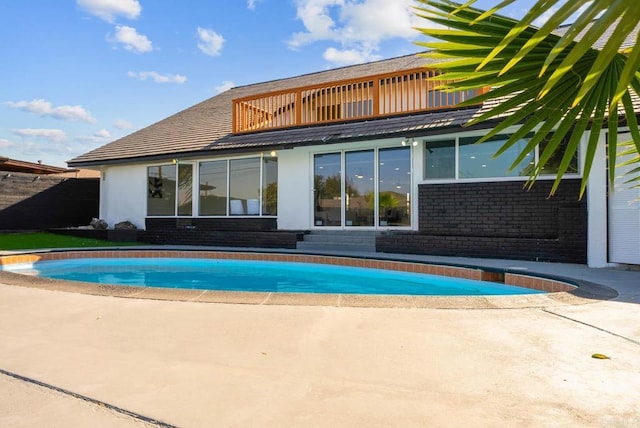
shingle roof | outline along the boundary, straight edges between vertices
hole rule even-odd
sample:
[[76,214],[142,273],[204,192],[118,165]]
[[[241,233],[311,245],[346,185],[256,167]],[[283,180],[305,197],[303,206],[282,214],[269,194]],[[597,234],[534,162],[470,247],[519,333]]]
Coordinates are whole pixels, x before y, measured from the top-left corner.
[[[604,31],[602,35],[592,46],[597,49],[602,49],[607,41],[610,39],[616,27],[614,24]],[[633,47],[635,45],[638,32],[640,28],[639,24],[633,31],[632,30],[621,44],[619,49],[625,49]],[[553,32],[556,34],[562,36],[570,28],[571,24],[567,24],[559,27]],[[580,40],[592,27],[593,23],[590,23],[581,33],[576,36],[576,39]]]
[[[189,155],[245,151],[271,147],[290,147],[294,145],[333,143],[371,136],[410,136],[414,133],[424,135],[436,130],[443,132],[460,127],[477,114],[500,100],[493,100],[482,108],[454,109],[364,121],[260,132],[253,134],[232,134],[232,100],[248,96],[340,80],[344,80],[417,68],[427,64],[428,60],[415,54],[395,58],[233,88],[131,134],[68,161],[69,167],[88,166],[145,159],[167,158],[178,154]],[[628,37],[628,44],[633,45],[638,28]],[[640,113],[640,99],[633,95],[634,106]],[[484,122],[480,127],[490,127],[492,123]],[[561,34],[566,28],[561,26],[556,33]],[[599,42],[607,39],[606,33]]]
[[[169,156],[180,153],[190,153],[211,150],[219,150],[217,141],[225,136],[228,140],[232,130],[232,99],[258,94],[339,80],[343,80],[422,67],[428,61],[414,54],[390,59],[335,69],[288,78],[233,88],[122,138],[74,158],[67,163],[71,166],[96,165],[112,160],[132,160],[146,157]],[[229,145],[220,149],[230,149]]]

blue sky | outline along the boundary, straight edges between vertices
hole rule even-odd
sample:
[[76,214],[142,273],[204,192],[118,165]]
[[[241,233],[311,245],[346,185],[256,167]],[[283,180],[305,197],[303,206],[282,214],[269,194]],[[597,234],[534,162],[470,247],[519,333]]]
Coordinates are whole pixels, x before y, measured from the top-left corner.
[[[0,5],[0,49],[2,61],[0,68],[0,156],[61,166],[69,159],[142,128],[231,87],[297,75],[341,66],[413,53],[420,49],[413,43],[421,38],[411,25],[425,25],[413,15],[414,0],[32,0],[1,0]],[[520,18],[533,0],[522,0],[506,14]],[[497,1],[480,0],[477,5],[486,9]]]

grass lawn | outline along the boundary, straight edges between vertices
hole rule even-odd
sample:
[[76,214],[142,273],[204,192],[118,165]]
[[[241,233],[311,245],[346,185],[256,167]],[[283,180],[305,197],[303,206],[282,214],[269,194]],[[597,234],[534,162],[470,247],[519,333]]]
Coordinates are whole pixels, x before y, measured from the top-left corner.
[[56,248],[100,247],[115,246],[122,246],[139,245],[138,243],[132,242],[115,242],[86,238],[53,234],[44,232],[38,232],[36,233],[12,233],[0,234],[0,250],[14,250],[33,249]]

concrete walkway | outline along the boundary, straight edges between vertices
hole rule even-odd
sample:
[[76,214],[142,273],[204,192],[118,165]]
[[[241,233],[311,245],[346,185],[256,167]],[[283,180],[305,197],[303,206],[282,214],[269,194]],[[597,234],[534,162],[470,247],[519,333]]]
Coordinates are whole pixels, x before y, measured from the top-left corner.
[[[589,269],[583,266],[492,260],[427,258],[463,264],[516,267],[600,283],[615,288],[620,294],[615,300],[531,309],[414,309],[244,305],[162,301],[85,295],[0,284],[0,426],[23,427],[50,426],[59,427],[172,425],[184,427],[379,426],[608,426],[631,427],[640,425],[640,272],[606,269]],[[610,359],[592,359],[594,353],[606,354]]]

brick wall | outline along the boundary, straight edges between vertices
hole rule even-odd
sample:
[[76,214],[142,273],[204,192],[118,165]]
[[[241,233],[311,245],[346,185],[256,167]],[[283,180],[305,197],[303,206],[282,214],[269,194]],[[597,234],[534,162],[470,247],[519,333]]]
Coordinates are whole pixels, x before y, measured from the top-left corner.
[[539,180],[530,191],[523,190],[523,182],[460,183],[425,185],[419,185],[419,229],[417,233],[390,233],[380,236],[377,241],[377,251],[441,255],[506,258],[586,263],[587,206],[586,200],[578,201],[580,179],[565,179],[554,196],[548,197],[552,182]]
[[160,218],[148,217],[146,221],[146,231],[138,231],[138,241],[153,244],[198,245],[244,247],[285,248],[295,248],[300,234],[294,231],[278,231],[276,218]]
[[0,230],[39,230],[49,228],[88,225],[92,218],[98,216],[99,198],[99,179],[83,179],[55,177],[13,172],[9,173],[0,171]]
[[173,217],[169,218],[155,217],[147,217],[145,221],[146,230],[151,231],[159,231],[169,229],[190,229],[202,231],[269,231],[277,229],[277,222],[276,218],[262,217],[249,218],[237,217],[211,218]]

